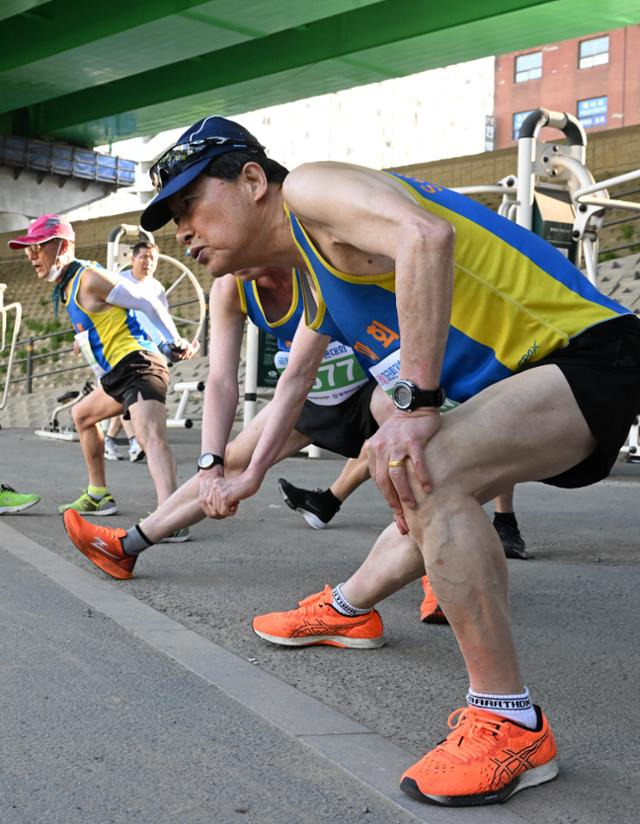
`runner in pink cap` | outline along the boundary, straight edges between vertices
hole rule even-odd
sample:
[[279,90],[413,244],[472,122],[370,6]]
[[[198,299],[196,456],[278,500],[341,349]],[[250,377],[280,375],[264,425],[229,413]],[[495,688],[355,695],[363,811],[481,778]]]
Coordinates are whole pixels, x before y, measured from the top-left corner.
[[[177,484],[175,463],[166,438],[166,396],[169,379],[166,358],[174,362],[191,358],[198,346],[182,339],[168,310],[157,296],[93,261],[81,260],[75,257],[75,232],[67,219],[55,214],[46,214],[33,221],[26,235],[8,241],[11,248],[24,251],[39,280],[53,284],[52,299],[55,317],[60,303],[65,306],[74,330],[76,344],[100,385],[73,407],[72,416],[77,429],[89,476],[89,484],[77,500],[59,506],[60,513],[72,509],[91,515],[103,516],[117,513],[117,505],[106,484],[103,435],[96,423],[122,413],[131,419],[135,436],[147,455],[149,469],[160,504],[175,491]],[[161,343],[153,342],[130,310],[143,312],[158,331]],[[172,540],[185,540],[184,536],[170,536]]]

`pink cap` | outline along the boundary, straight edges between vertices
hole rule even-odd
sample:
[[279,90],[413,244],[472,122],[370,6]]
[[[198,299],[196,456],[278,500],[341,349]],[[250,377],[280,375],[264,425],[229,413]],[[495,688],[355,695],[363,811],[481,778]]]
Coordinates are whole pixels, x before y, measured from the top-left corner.
[[61,216],[53,214],[47,214],[36,219],[31,223],[27,234],[12,240],[8,244],[11,249],[19,249],[19,248],[45,242],[54,238],[64,239],[75,242],[75,233],[71,224],[67,219]]

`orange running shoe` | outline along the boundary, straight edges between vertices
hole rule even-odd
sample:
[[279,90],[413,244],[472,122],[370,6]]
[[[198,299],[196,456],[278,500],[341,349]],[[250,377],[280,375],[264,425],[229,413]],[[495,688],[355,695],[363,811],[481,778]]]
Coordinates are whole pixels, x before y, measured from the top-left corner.
[[101,526],[88,522],[77,511],[71,509],[64,511],[63,518],[66,531],[74,545],[91,561],[104,572],[114,578],[121,579],[129,579],[133,577],[133,571],[138,555],[127,555],[122,548],[121,540],[126,534],[126,530],[119,528],[115,529]]
[[436,624],[448,624],[447,619],[437,600],[429,581],[428,576],[424,575],[421,579],[421,582],[424,594],[423,600],[420,606],[420,618],[422,622]]
[[488,711],[465,707],[452,713],[447,721],[452,733],[403,774],[400,787],[406,794],[421,801],[444,806],[470,806],[502,803],[522,789],[552,780],[558,772],[556,743],[548,723],[540,708],[536,706],[537,726],[535,731]]
[[276,612],[254,617],[252,625],[254,632],[262,638],[272,643],[287,646],[325,645],[363,649],[381,647],[385,642],[381,618],[376,610],[352,617],[342,615],[332,606],[333,596],[331,587],[326,585],[322,592],[311,595],[299,602],[298,608],[285,612]]

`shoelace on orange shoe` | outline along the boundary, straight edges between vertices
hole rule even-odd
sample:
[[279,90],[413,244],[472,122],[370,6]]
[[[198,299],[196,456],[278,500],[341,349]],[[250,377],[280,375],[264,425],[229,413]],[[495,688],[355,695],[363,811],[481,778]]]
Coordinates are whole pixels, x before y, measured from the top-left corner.
[[300,608],[307,614],[314,611],[316,608],[320,608],[332,605],[333,597],[331,588],[327,585],[322,592],[312,594],[298,602],[298,608]]
[[[100,537],[104,537],[110,540],[119,539],[120,547],[122,550],[120,538],[126,536],[126,530],[119,528],[106,527],[92,524],[93,529],[96,535]],[[124,550],[122,555],[125,555]]]
[[469,756],[475,757],[482,755],[492,749],[495,745],[495,739],[502,725],[500,721],[494,721],[487,718],[485,714],[469,708],[463,707],[451,713],[447,722],[452,731],[438,747],[444,749],[449,757],[460,762],[468,760]]

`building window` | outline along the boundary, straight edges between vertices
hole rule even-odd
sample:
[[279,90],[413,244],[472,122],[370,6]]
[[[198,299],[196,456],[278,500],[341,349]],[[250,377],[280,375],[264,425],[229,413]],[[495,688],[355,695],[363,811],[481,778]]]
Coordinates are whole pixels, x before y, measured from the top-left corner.
[[522,124],[526,118],[534,110],[528,110],[515,113],[514,112],[512,124],[513,125],[512,132],[512,139],[517,140],[519,136],[519,131]]
[[586,128],[607,125],[608,98],[606,95],[601,97],[591,98],[578,101],[577,106],[577,114],[578,118],[584,127]]
[[579,42],[579,69],[584,69],[609,63],[609,35],[595,38]]
[[515,60],[515,82],[519,83],[542,77],[542,52],[538,51],[533,53],[517,56]]

